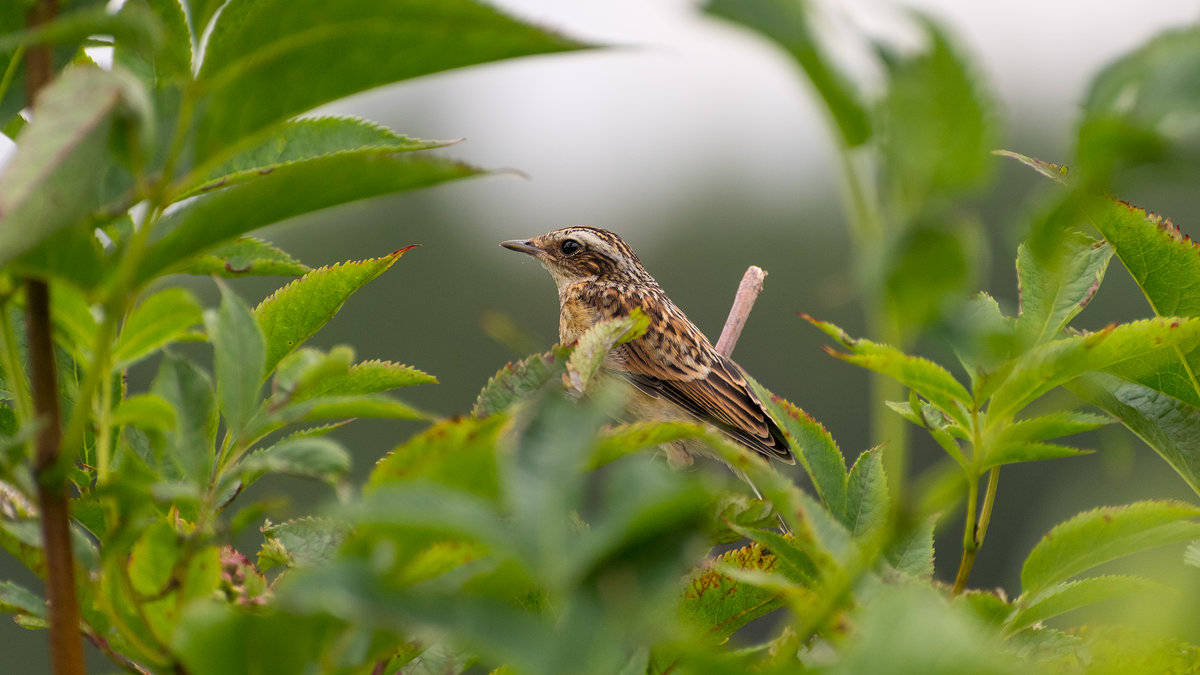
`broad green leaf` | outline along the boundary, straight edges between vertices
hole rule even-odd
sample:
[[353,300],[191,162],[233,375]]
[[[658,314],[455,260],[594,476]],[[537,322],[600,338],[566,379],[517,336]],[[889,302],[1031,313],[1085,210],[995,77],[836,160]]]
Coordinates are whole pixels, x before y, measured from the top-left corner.
[[905,341],[928,326],[944,320],[956,312],[968,290],[973,284],[978,250],[979,230],[978,224],[966,217],[954,219],[943,216],[936,216],[907,224],[902,232],[893,237],[883,260],[881,273],[887,294],[887,309],[892,323],[900,333],[900,341]]
[[881,155],[896,190],[895,197],[911,212],[918,212],[926,202],[940,195],[950,195],[978,186],[987,176],[996,135],[994,107],[964,55],[954,48],[945,32],[927,16],[917,16],[928,43],[924,50],[912,55],[888,54],[884,60],[889,82],[878,112]]
[[1017,267],[1021,297],[1021,312],[1016,323],[1017,332],[1024,345],[1033,346],[1057,338],[1062,330],[1090,301],[1102,281],[1113,252],[1111,245],[1076,232],[1064,233],[1055,247],[1052,259],[1042,260],[1024,243],[1018,249]]
[[350,470],[351,462],[348,452],[339,444],[327,438],[315,437],[303,437],[283,441],[267,448],[253,452],[242,461],[239,472],[251,483],[264,473],[276,473],[317,479],[334,484]]
[[1177,226],[1168,219],[1123,202],[1108,200],[1093,216],[1095,226],[1113,246],[1116,254],[1141,289],[1157,316],[1200,316],[1200,294],[1193,291],[1200,283],[1200,244],[1183,235]]
[[385,395],[356,395],[354,396],[330,396],[320,397],[289,405],[279,413],[278,418],[284,422],[337,420],[355,418],[399,419],[428,419],[430,415],[414,408],[408,404]]
[[246,424],[255,413],[258,407],[260,390],[263,382],[267,345],[265,338],[250,310],[236,294],[220,283],[221,302],[218,310],[206,313],[205,322],[214,350],[214,366],[219,406],[229,431],[235,439],[240,438]]
[[1163,500],[1139,502],[1124,506],[1099,508],[1084,512],[1054,527],[1033,549],[1024,563],[1021,575],[1022,591],[1026,594],[1038,594],[1050,587],[1108,561],[1152,548],[1200,537],[1200,523],[1189,520],[1200,515],[1200,508],[1183,503]]
[[311,271],[310,267],[301,263],[285,252],[267,242],[248,236],[242,236],[229,243],[216,247],[205,254],[193,258],[181,272],[186,274],[211,275],[222,277],[235,277],[263,275],[299,276]]
[[327,378],[343,375],[348,372],[355,359],[355,353],[352,347],[345,345],[337,345],[327,352],[309,347],[300,347],[281,359],[275,371],[273,387],[276,399],[293,400],[307,390],[320,385]]
[[134,129],[150,116],[148,99],[136,81],[126,73],[86,67],[76,67],[67,70],[42,91],[34,108],[34,120],[19,134],[16,153],[0,172],[0,208],[5,225],[0,231],[0,265],[5,265],[59,231],[86,223],[91,213],[101,206],[101,185],[111,161],[111,143],[128,130],[118,131],[119,126],[131,125]]
[[281,166],[256,180],[200,196],[163,218],[158,227],[167,234],[150,246],[136,278],[137,283],[145,283],[162,274],[185,268],[195,256],[261,227],[295,216],[354,201],[481,174],[479,169],[442,158],[370,149],[333,154]]
[[485,498],[465,491],[423,480],[376,482],[376,488],[365,494],[359,502],[341,506],[333,511],[334,516],[351,521],[357,527],[371,527],[413,529],[444,533],[477,541],[491,546],[494,554],[513,550],[517,543],[510,540],[511,529],[496,511],[493,504]]
[[71,286],[59,284],[55,286],[50,294],[51,312],[55,341],[77,362],[84,363],[89,362],[99,328],[98,323],[92,312],[92,305],[84,294]]
[[122,371],[169,343],[185,338],[191,329],[203,320],[203,313],[200,303],[190,291],[182,288],[167,288],[148,297],[130,313],[113,350],[114,371]]
[[68,282],[78,288],[91,291],[101,284],[109,270],[110,259],[106,259],[103,248],[94,231],[85,227],[69,227],[52,235],[12,263],[13,270],[21,275],[47,280],[60,280]]
[[752,378],[747,377],[747,381],[759,400],[763,402],[771,416],[790,437],[796,455],[808,474],[822,501],[832,513],[845,514],[847,472],[844,456],[832,437],[822,424],[788,401],[769,392]]
[[151,16],[157,20],[153,27],[161,34],[157,40],[141,45],[133,45],[117,36],[114,41],[113,62],[127,68],[151,87],[167,81],[190,81],[192,73],[192,47],[185,10],[180,0],[126,0],[117,16]]
[[886,524],[890,505],[890,497],[882,457],[882,450],[877,448],[865,451],[858,457],[850,471],[847,484],[846,509],[840,520],[854,537],[861,537],[877,530]]
[[580,396],[587,392],[590,382],[599,370],[608,353],[617,345],[637,339],[645,333],[650,323],[650,318],[641,312],[640,308],[635,308],[628,316],[616,319],[600,321],[589,327],[579,339],[567,361],[564,384],[573,395]]
[[436,378],[412,367],[387,361],[373,360],[355,364],[345,371],[327,376],[307,386],[298,388],[293,397],[296,402],[324,396],[347,396],[380,393],[403,387],[437,382]]
[[937,522],[940,518],[940,514],[926,519],[915,527],[888,550],[886,554],[889,563],[898,571],[926,581],[931,580],[934,572],[934,533]]
[[843,142],[851,148],[864,144],[871,135],[869,120],[859,95],[849,81],[829,63],[822,47],[817,40],[809,7],[806,3],[783,0],[711,0],[704,9],[709,13],[742,25],[761,34],[779,45],[795,59],[823,100],[840,132]]
[[179,661],[179,665],[192,675],[280,675],[307,672],[315,662],[322,643],[323,623],[298,614],[273,611],[248,612],[223,602],[197,602],[185,608],[171,639],[171,652]]
[[676,441],[695,438],[703,434],[703,429],[699,424],[680,422],[634,422],[602,431],[595,441],[587,468],[594,469],[638,451]]
[[331,561],[337,549],[353,529],[348,523],[334,519],[306,517],[276,524],[268,521],[262,528],[264,542],[258,556],[259,567],[264,571],[280,565],[288,567],[306,567],[324,564]]
[[1078,412],[1057,412],[1018,421],[1005,427],[996,439],[1001,443],[1016,442],[1038,442],[1098,429],[1109,424],[1113,421],[1110,417]]
[[835,325],[804,316],[811,323],[848,349],[851,353],[844,353],[825,348],[830,354],[854,364],[883,374],[897,380],[936,406],[966,429],[970,427],[965,411],[969,409],[972,398],[963,385],[941,366],[925,359],[908,355],[893,347],[875,343],[869,340],[851,337]]
[[1070,457],[1091,453],[1091,450],[1085,450],[1059,444],[1040,442],[1009,442],[995,444],[979,465],[980,469],[986,469],[1007,464],[1032,461],[1038,461]]
[[[198,77],[204,95],[200,103],[203,114],[197,116],[197,156],[204,158],[258,130],[338,98],[389,83],[454,68],[520,56],[564,51],[581,47],[574,41],[517,23],[489,7],[464,0],[376,0],[372,2],[332,3],[316,0],[233,0],[226,5],[213,28]],[[455,40],[447,41],[444,36],[451,26]]]
[[495,499],[499,494],[496,442],[509,420],[503,415],[494,415],[486,418],[468,418],[446,421],[433,426],[398,446],[377,462],[364,488],[366,495],[383,486],[419,479],[461,489],[488,499]]
[[128,565],[129,579],[133,589],[144,596],[155,596],[160,597],[170,590],[168,585],[172,580],[176,565],[183,553],[183,540],[167,522],[159,521],[144,529],[130,551]]
[[1139,437],[1173,467],[1195,492],[1200,493],[1200,415],[1195,407],[1155,390],[1108,375],[1092,374],[1079,379],[1068,385],[1070,390],[1085,400],[1112,415]]
[[969,375],[976,400],[984,400],[983,390],[1003,364],[1009,363],[1014,351],[1015,319],[1005,315],[994,298],[986,293],[979,292],[961,306],[954,324],[956,330],[955,351],[960,362]]
[[155,394],[148,393],[132,396],[121,401],[113,411],[111,421],[114,426],[134,426],[144,429],[167,431],[173,429],[176,424],[176,417],[175,410],[165,399]]
[[412,245],[383,257],[337,264],[320,268],[278,290],[259,304],[253,312],[266,340],[266,358],[264,372],[268,374],[274,371],[280,360],[313,335],[331,319],[353,293],[391,267]]
[[163,472],[169,478],[182,478],[193,484],[207,484],[215,456],[215,443],[218,421],[216,401],[211,381],[205,373],[183,358],[168,355],[163,359],[151,390],[170,404],[176,412],[176,423],[174,431],[167,435],[172,447],[159,458],[160,464],[174,468]]
[[186,0],[188,27],[194,51],[195,51],[209,26],[217,10],[229,0]]
[[389,152],[403,152],[443,147],[451,142],[414,139],[400,135],[381,125],[370,121],[348,117],[321,117],[291,120],[273,129],[255,145],[239,152],[221,165],[214,168],[205,176],[197,179],[199,183],[178,198],[185,197],[246,182],[273,171],[281,165],[310,159],[335,153],[370,149]]
[[1022,355],[1005,381],[997,387],[988,405],[988,416],[998,419],[1014,414],[1047,392],[1089,371],[1114,370],[1126,378],[1150,379],[1176,361],[1178,352],[1191,352],[1200,342],[1200,319],[1184,319],[1165,317],[1138,321],[1106,328],[1098,332],[1056,340],[1035,348]]
[[7,613],[26,615],[42,619],[46,619],[46,604],[45,600],[32,591],[11,581],[0,581],[0,611]]
[[742,548],[727,552],[696,571],[688,578],[679,609],[685,620],[699,627],[719,642],[723,641],[747,623],[784,606],[777,592],[737,581],[722,572],[721,567],[734,567],[740,569],[771,572],[777,565],[776,557],[757,544],[751,544]]
[[1129,595],[1140,595],[1167,590],[1163,585],[1141,577],[1118,575],[1105,575],[1056,584],[1033,596],[1019,598],[1016,603],[1016,609],[1006,623],[1007,630],[1015,632],[1052,617],[1089,605]]
[[548,352],[532,355],[519,362],[508,364],[490,379],[478,396],[471,412],[474,417],[485,417],[507,409],[514,404],[521,402],[540,389],[548,382],[565,372],[567,358],[571,351],[569,347],[557,345]]

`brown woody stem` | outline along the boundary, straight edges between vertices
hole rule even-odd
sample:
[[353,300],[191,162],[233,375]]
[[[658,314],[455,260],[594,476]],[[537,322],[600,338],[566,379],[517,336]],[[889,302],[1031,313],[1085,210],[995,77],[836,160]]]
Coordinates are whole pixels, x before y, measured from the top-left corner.
[[724,356],[730,357],[740,336],[755,302],[763,287],[763,283],[767,273],[759,267],[753,265],[748,268],[741,281],[733,304],[721,334],[715,346],[716,350]]
[[[84,675],[85,665],[82,647],[81,614],[76,593],[74,561],[71,543],[67,481],[57,465],[61,449],[62,433],[56,370],[51,330],[49,286],[43,281],[29,278],[26,282],[26,320],[34,411],[40,427],[36,437],[35,467],[46,570],[46,595],[52,672],[56,675]],[[28,106],[33,106],[37,95],[53,78],[52,48],[46,44],[29,48],[26,58],[26,97]],[[53,20],[58,10],[56,0],[39,0],[28,12],[25,23],[32,28]]]

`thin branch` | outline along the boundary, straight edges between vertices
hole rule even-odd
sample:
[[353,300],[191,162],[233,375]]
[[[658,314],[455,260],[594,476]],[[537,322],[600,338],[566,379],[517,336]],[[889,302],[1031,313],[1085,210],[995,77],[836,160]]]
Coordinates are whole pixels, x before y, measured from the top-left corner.
[[730,357],[740,336],[756,300],[763,287],[763,283],[767,273],[759,267],[753,265],[748,268],[741,281],[733,304],[721,334],[715,346],[716,350],[724,356]]

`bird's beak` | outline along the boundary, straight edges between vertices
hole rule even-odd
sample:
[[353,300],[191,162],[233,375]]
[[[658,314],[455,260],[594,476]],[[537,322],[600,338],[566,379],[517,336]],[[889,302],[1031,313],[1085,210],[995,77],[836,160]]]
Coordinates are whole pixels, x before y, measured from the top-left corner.
[[542,251],[529,240],[509,240],[500,243],[501,247],[531,255],[536,255]]

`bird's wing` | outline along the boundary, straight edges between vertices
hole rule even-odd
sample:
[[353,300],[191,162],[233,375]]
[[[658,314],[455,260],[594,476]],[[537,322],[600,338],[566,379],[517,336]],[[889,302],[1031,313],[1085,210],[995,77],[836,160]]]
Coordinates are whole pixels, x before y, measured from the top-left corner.
[[[654,321],[649,331],[641,337],[617,347],[611,365],[644,393],[668,400],[699,420],[710,423],[738,442],[767,457],[791,464],[796,462],[783,432],[766,412],[761,402],[749,387],[739,366],[719,353],[701,336],[678,333],[679,321]],[[696,330],[684,319],[683,326]]]

